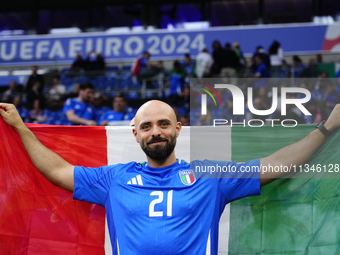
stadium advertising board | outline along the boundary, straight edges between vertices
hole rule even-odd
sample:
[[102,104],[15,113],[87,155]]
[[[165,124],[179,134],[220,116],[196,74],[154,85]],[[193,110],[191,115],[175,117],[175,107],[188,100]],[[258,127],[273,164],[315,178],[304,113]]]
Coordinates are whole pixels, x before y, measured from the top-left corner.
[[103,54],[104,58],[108,61],[130,60],[134,59],[146,50],[150,52],[154,59],[179,58],[188,53],[194,56],[203,48],[211,49],[212,42],[217,39],[223,44],[229,42],[238,42],[242,50],[245,54],[252,54],[257,46],[260,45],[267,49],[274,40],[279,41],[286,53],[305,52],[336,51],[340,49],[340,24],[335,24],[331,25],[300,25],[278,26],[248,26],[228,28],[212,28],[208,30],[186,31],[181,30],[171,31],[163,31],[139,33],[117,34],[91,33],[72,36],[54,36],[50,35],[34,36],[27,36],[4,38],[0,39],[0,65],[39,63],[71,63],[79,51],[85,58],[89,51],[94,50]]

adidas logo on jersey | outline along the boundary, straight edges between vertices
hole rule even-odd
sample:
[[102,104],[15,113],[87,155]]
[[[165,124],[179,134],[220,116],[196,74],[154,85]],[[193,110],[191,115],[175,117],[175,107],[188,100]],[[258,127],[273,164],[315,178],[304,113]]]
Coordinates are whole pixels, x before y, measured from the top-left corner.
[[132,185],[131,184],[143,186],[143,184],[142,180],[141,175],[137,175],[137,176],[133,178],[129,181],[126,183],[128,184]]

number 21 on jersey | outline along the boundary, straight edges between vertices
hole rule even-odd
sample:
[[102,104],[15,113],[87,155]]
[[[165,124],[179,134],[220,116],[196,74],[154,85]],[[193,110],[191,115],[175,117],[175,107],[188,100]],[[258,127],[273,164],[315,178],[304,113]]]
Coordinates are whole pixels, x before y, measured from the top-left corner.
[[[150,196],[156,196],[158,197],[153,200],[152,200],[149,206],[149,217],[163,217],[163,211],[155,211],[155,205],[163,202],[165,192],[161,191],[154,191],[150,193]],[[166,212],[166,216],[171,217],[172,215],[172,206],[173,194],[173,190],[170,190],[167,194],[167,201]]]

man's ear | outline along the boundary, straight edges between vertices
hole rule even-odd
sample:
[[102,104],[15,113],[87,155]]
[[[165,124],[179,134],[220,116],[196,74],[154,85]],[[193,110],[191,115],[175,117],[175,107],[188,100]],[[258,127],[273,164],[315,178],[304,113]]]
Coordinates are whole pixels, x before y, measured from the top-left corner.
[[134,135],[137,142],[138,144],[139,142],[137,135],[137,132],[135,128],[132,129],[133,135]]
[[176,135],[176,139],[178,137],[182,127],[182,123],[181,122],[177,122],[176,127],[176,132],[177,130]]

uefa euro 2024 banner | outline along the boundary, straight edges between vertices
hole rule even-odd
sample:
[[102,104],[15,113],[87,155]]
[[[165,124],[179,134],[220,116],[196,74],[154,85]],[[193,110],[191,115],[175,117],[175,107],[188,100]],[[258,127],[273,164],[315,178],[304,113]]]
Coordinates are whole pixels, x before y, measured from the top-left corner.
[[306,24],[300,25],[270,26],[244,26],[229,28],[212,28],[208,30],[184,31],[164,31],[108,35],[103,33],[90,33],[71,36],[54,36],[50,35],[13,37],[0,39],[0,65],[32,63],[71,63],[79,51],[85,58],[88,52],[92,50],[102,53],[105,59],[109,61],[118,60],[130,60],[134,59],[145,51],[149,51],[155,59],[178,58],[182,58],[185,53],[189,53],[193,56],[197,55],[200,50],[207,47],[211,52],[211,45],[214,40],[219,40],[223,45],[228,42],[239,42],[241,49],[245,54],[250,54],[254,52],[256,47],[260,45],[267,49],[275,39],[280,42],[285,53],[297,53],[306,52],[315,53],[323,51],[340,52],[340,23],[330,25],[312,25]]

